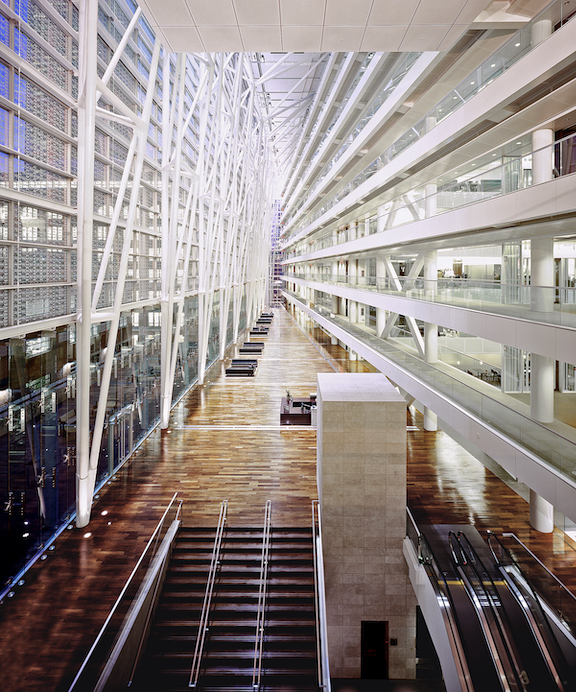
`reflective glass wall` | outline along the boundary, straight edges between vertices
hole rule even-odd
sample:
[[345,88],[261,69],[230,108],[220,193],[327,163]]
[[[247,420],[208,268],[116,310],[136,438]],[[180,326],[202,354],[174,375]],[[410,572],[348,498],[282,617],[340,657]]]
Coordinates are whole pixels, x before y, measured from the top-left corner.
[[[3,557],[2,582],[12,576],[68,521],[74,511],[75,495],[76,398],[75,325],[64,325],[0,341],[0,491],[4,511],[0,512],[0,543]],[[114,472],[159,421],[160,405],[160,308],[158,304],[123,312],[120,323],[120,335],[116,347],[98,470],[98,482],[102,482]],[[180,336],[173,397],[174,402],[196,381],[198,372],[198,305],[196,295],[186,299],[184,310],[185,320]],[[91,390],[90,427],[95,423],[98,392],[107,348],[108,322],[92,326],[91,349]],[[209,365],[218,358],[219,337],[218,333],[219,303],[214,300],[209,345]],[[232,341],[232,320],[230,311],[226,338],[228,346]]]

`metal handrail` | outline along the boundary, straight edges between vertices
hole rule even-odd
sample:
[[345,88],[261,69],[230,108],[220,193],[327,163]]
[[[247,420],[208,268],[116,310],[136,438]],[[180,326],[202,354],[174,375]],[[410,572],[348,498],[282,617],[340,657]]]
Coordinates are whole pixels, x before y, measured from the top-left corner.
[[226,520],[227,507],[228,501],[224,500],[221,505],[214,546],[212,554],[206,589],[198,628],[198,632],[189,680],[188,687],[196,687],[199,676],[202,657],[206,636],[208,629],[210,609],[216,576],[220,562],[220,557],[221,547]]
[[263,531],[263,538],[258,601],[255,642],[252,684],[253,689],[257,690],[260,686],[262,663],[262,656],[264,633],[264,629],[266,602],[267,595],[270,539],[271,513],[271,502],[269,499],[266,503]]
[[445,625],[452,654],[454,660],[459,681],[463,690],[467,692],[474,692],[474,687],[467,661],[463,644],[459,632],[459,628],[454,614],[455,610],[451,594],[447,582],[446,573],[441,570],[433,551],[424,534],[420,531],[410,511],[407,507],[408,518],[417,535],[417,543],[416,547],[418,560],[428,575],[433,590],[440,607],[440,611]]
[[[503,621],[506,615],[502,605],[498,608],[499,599],[494,583],[467,537],[464,533],[449,531],[448,539],[454,563],[461,578],[475,607],[487,643],[503,689],[509,692],[513,690],[526,689],[524,680],[515,647],[509,636]],[[481,604],[481,596],[484,596],[488,609]],[[477,583],[477,588],[468,573],[471,572]],[[486,577],[481,575],[477,565]],[[463,545],[462,538],[467,543]]]
[[524,549],[555,582],[562,590],[564,594],[572,600],[576,601],[576,596],[564,585],[560,579],[549,570],[546,566],[514,533],[503,533],[502,536],[506,538],[513,538],[517,543],[521,545]]
[[[164,522],[176,500],[178,493],[175,493],[167,507],[130,575],[97,636],[94,642],[69,688],[68,692],[72,692],[89,664],[90,660],[106,632],[108,626],[124,599],[125,594],[131,586],[134,578],[145,559],[150,548],[154,545],[153,550],[156,551],[161,530],[162,530]],[[176,521],[181,515],[183,501],[179,499],[175,517]]]
[[[523,572],[519,563],[502,543],[496,534],[488,530],[488,544],[496,564],[517,600],[521,599],[528,605],[523,610],[550,672],[553,676],[559,690],[564,690],[564,684],[557,663],[566,670],[566,659],[547,616],[540,597]],[[506,571],[504,563],[497,555],[492,544],[491,540],[496,540],[503,553],[518,572],[524,587],[524,594],[520,590],[518,585],[519,579],[512,579],[511,575]],[[549,647],[544,638],[541,627],[545,630],[547,638],[554,648],[553,655],[550,651]],[[530,594],[532,601],[525,597],[526,591]],[[540,617],[540,623],[537,622],[536,617]]]
[[318,672],[318,685],[327,692],[331,691],[328,651],[327,624],[322,553],[322,529],[320,505],[318,500],[313,500],[312,505],[312,527],[314,574],[315,602],[316,637]]

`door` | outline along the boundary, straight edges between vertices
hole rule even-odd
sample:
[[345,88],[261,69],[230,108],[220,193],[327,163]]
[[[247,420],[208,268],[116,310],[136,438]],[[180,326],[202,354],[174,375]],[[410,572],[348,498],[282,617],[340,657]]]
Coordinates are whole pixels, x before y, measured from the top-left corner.
[[361,679],[388,679],[388,621],[363,621],[361,629]]

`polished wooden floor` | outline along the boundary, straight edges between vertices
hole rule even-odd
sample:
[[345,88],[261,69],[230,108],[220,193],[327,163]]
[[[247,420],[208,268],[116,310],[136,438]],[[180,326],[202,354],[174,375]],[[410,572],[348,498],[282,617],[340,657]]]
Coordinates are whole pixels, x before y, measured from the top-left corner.
[[[310,503],[316,496],[315,429],[279,425],[279,403],[287,388],[295,397],[315,391],[317,372],[367,372],[373,369],[363,361],[350,361],[345,351],[309,323],[299,326],[288,313],[278,310],[255,378],[225,378],[221,364],[211,370],[204,386],[195,388],[173,412],[169,432],[154,432],[138,452],[101,493],[94,505],[89,531],[71,528],[56,541],[54,548],[25,575],[25,584],[0,606],[0,691],[65,691],[173,492],[178,491],[183,499],[186,525],[215,525],[221,499],[229,500],[229,524],[233,526],[257,526],[262,523],[265,500],[273,500],[273,525],[307,526],[310,522]],[[576,592],[576,545],[560,531],[546,537],[529,529],[527,503],[444,433],[424,433],[419,415],[410,408],[407,423],[417,429],[408,431],[408,502],[418,521],[429,523],[474,523],[479,530],[514,531]]]

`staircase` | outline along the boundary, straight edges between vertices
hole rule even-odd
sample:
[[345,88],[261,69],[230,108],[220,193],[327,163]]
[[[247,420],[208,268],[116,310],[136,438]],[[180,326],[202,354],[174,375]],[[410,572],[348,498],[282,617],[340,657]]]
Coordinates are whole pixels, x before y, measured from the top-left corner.
[[[260,690],[318,690],[317,672],[312,534],[310,528],[271,529],[268,577],[268,593],[265,611]],[[208,692],[218,690],[253,690],[254,658],[263,533],[262,529],[227,528],[224,535],[197,688]],[[143,661],[132,686],[137,690],[173,691],[189,689],[189,680],[215,535],[215,529],[183,529],[179,533]]]

